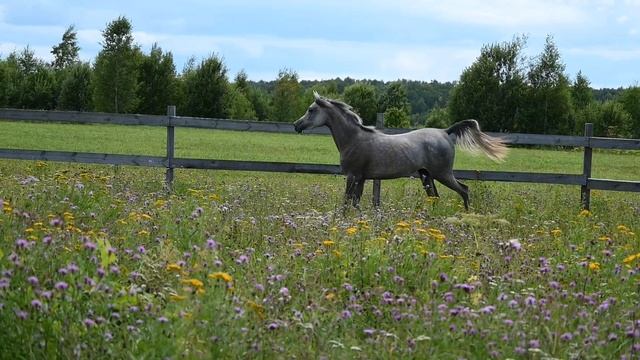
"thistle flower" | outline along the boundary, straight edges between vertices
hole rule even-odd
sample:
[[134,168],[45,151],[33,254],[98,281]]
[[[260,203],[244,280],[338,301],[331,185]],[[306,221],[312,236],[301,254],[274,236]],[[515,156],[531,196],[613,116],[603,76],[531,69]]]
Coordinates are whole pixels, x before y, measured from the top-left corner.
[[54,286],[55,289],[62,292],[68,289],[69,285],[65,282],[63,281],[59,281],[61,282],[57,282]]

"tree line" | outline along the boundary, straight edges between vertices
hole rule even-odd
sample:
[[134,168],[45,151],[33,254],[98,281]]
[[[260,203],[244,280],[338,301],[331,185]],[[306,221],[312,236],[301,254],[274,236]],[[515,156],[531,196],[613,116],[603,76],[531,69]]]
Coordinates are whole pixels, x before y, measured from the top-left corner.
[[172,53],[154,45],[147,54],[134,41],[131,22],[125,17],[120,17],[107,24],[102,33],[102,48],[92,63],[79,61],[79,48],[74,27],[70,26],[63,35],[60,43],[52,47],[53,61],[49,63],[37,58],[29,47],[0,59],[0,107],[156,114],[164,114],[168,104],[176,104],[180,115],[202,117],[289,122],[298,118],[313,100],[313,92],[317,91],[325,96],[344,100],[354,108],[368,125],[375,125],[376,113],[385,113],[385,127],[445,127],[459,119],[478,118],[484,130],[555,134],[581,134],[585,122],[594,122],[596,135],[640,137],[640,88],[636,86],[625,89],[592,89],[586,76],[580,72],[573,81],[566,75],[559,51],[550,36],[541,55],[528,58],[523,55],[527,38],[516,37],[510,42],[485,45],[479,57],[464,71],[457,82],[430,82],[403,80],[388,82],[373,80],[338,79],[319,81],[303,81],[293,69],[282,69],[274,81],[250,81],[245,71],[239,71],[231,81],[228,70],[221,57],[215,54],[200,60],[190,59],[181,72],[177,72]]

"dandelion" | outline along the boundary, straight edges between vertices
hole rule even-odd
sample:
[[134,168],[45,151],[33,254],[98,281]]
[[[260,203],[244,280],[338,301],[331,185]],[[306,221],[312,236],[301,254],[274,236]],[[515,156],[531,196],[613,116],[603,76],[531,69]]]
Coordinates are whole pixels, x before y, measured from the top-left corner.
[[186,285],[188,285],[195,288],[202,288],[204,285],[202,281],[198,279],[192,278],[190,279],[186,279],[182,280],[182,283]]
[[637,259],[640,259],[640,253],[636,253],[638,254],[635,254],[628,256],[623,259],[623,263],[628,264],[632,262]]
[[592,215],[591,211],[587,210],[588,209],[584,209],[577,215],[580,217],[590,217]]
[[[233,281],[233,277],[229,274],[225,272],[215,272],[208,275],[208,278],[216,280],[220,279],[227,283],[229,283]],[[256,287],[257,288],[259,284],[257,284]],[[262,287],[263,289],[264,291],[264,287]]]
[[330,247],[334,245],[335,243],[334,241],[330,240],[326,240],[322,242],[322,245],[326,247]]
[[588,266],[589,270],[593,271],[597,271],[600,270],[601,266],[600,263],[596,262],[589,262]]
[[175,263],[172,263],[167,265],[166,270],[170,272],[179,272],[182,268],[181,266]]
[[399,221],[401,222],[396,223],[396,230],[399,231],[405,231],[409,229],[410,229],[411,225],[408,223],[404,221]]
[[170,300],[175,302],[179,302],[184,300],[188,297],[182,295],[174,294],[170,294],[169,297]]

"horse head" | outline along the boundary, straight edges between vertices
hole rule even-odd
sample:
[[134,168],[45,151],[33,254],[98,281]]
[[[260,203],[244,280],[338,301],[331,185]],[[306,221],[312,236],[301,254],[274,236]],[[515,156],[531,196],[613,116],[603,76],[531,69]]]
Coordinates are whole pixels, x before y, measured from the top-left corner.
[[308,108],[304,115],[294,122],[294,125],[296,132],[301,133],[303,130],[310,129],[326,125],[329,117],[328,109],[331,105],[329,101],[322,97],[316,92],[314,91],[315,100]]

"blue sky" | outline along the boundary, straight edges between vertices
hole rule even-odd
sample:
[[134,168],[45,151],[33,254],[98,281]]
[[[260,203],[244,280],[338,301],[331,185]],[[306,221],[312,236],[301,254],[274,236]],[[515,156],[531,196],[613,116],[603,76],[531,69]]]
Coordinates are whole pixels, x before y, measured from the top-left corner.
[[537,1],[503,0],[433,0],[355,1],[341,0],[255,1],[249,0],[183,1],[57,1],[1,0],[0,5],[0,56],[5,57],[11,52],[29,45],[40,58],[51,59],[50,48],[59,42],[65,29],[72,24],[77,28],[82,60],[92,60],[100,50],[101,34],[107,23],[119,16],[126,16],[133,24],[135,41],[147,52],[154,43],[173,54],[179,72],[189,57],[203,58],[214,53],[223,57],[231,78],[243,68],[252,80],[273,80],[282,68],[294,69],[302,79],[345,78],[391,80],[400,79],[451,81],[458,79],[463,69],[473,63],[483,44],[507,41],[520,34],[528,35],[526,54],[530,56],[540,53],[548,34],[552,35],[561,53],[568,75],[573,78],[580,69],[588,77],[594,87],[625,87],[640,84],[640,0],[541,0]]

